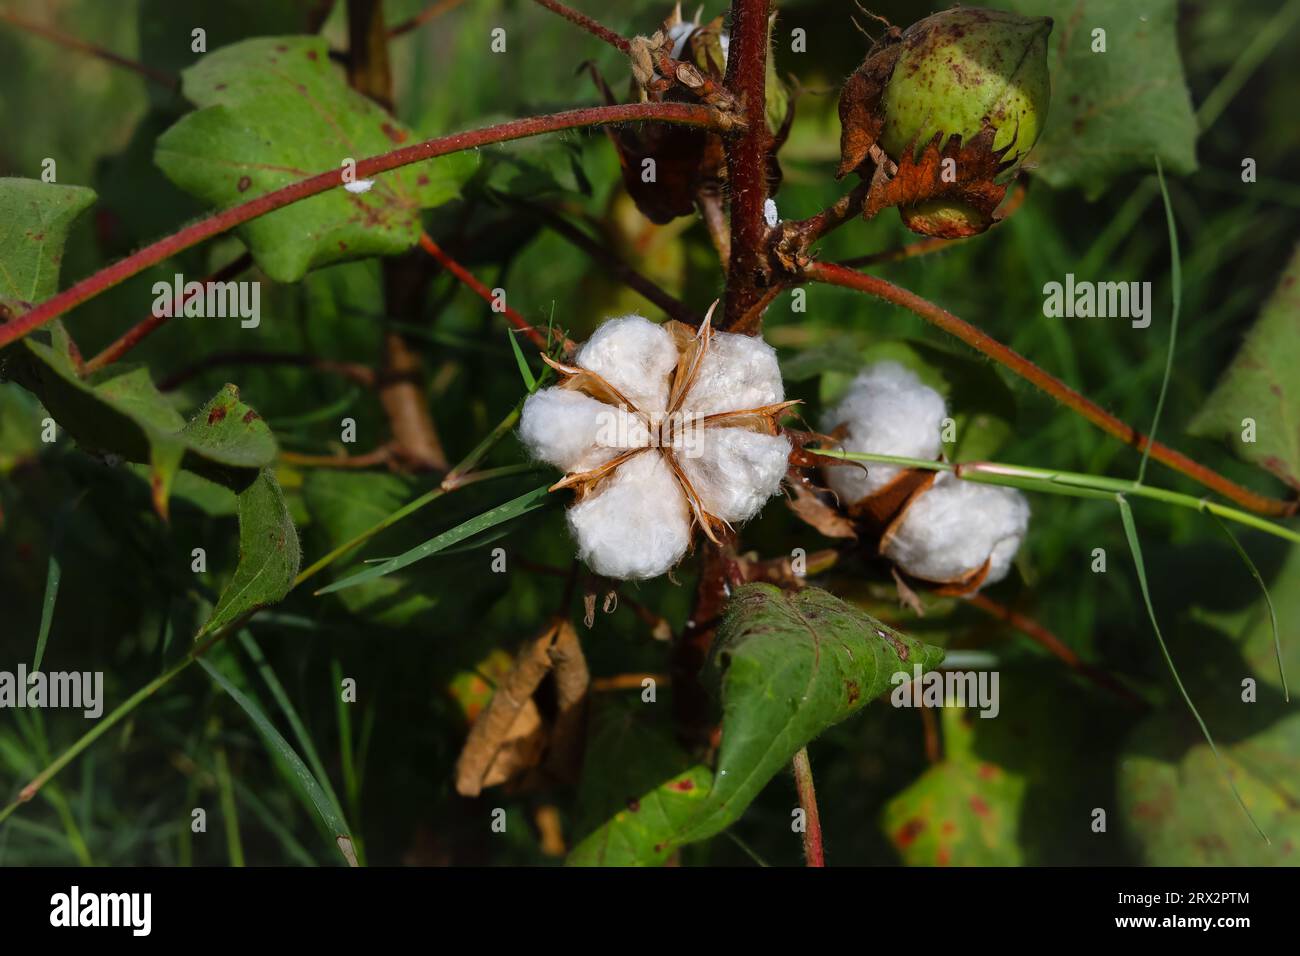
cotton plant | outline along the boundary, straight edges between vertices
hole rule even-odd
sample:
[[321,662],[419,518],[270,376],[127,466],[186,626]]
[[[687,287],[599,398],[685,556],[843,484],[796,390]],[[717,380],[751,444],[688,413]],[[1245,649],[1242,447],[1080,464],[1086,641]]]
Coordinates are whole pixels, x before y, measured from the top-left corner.
[[[1029,509],[1024,495],[1015,489],[968,482],[946,471],[908,496],[880,535],[880,553],[911,577],[960,593],[971,593],[1006,577],[1028,527]],[[824,428],[839,439],[844,451],[936,460],[942,451],[941,428],[948,411],[942,396],[909,369],[894,361],[881,361],[859,372],[840,401],[825,415]],[[825,468],[827,484],[850,509],[877,496],[884,496],[909,478],[904,468],[883,464],[848,462]]]
[[796,402],[787,402],[774,349],[757,337],[714,331],[707,317],[698,330],[678,321],[660,325],[636,314],[606,320],[577,352],[571,365],[545,359],[562,376],[559,384],[530,395],[521,414],[520,437],[532,456],[565,472],[551,490],[572,488],[577,498],[566,514],[581,559],[596,573],[614,579],[643,580],[665,574],[689,552],[696,528],[716,543],[734,525],[754,517],[779,489],[787,470],[791,444],[778,423],[781,413]]

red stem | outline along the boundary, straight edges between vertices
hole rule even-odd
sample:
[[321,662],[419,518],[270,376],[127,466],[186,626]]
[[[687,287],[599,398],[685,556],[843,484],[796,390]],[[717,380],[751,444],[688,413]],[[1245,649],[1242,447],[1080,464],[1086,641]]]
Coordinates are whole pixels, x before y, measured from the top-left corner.
[[768,269],[765,249],[768,231],[764,218],[764,207],[768,197],[767,158],[771,137],[765,114],[765,85],[768,48],[768,22],[769,0],[733,0],[726,84],[728,91],[741,103],[746,125],[745,131],[726,146],[730,200],[731,257],[728,272],[725,317],[719,328],[728,329],[740,320],[762,296]]
[[395,38],[415,30],[430,20],[459,6],[464,0],[439,0],[418,13],[387,30],[387,35],[389,39]]
[[630,44],[628,40],[615,32],[607,28],[592,18],[555,0],[534,0],[540,5],[561,16],[624,53],[629,52]]
[[[493,292],[457,261],[451,257],[426,233],[422,233],[420,240],[421,247],[451,274],[491,306],[495,307],[496,300]],[[543,352],[548,350],[546,335],[527,321],[520,313],[506,304],[503,313],[512,324],[521,331]],[[565,343],[567,351],[571,343]]]
[[198,362],[169,376],[159,383],[158,390],[164,392],[171,391],[205,371],[225,365],[256,366],[292,366],[317,370],[336,374],[363,387],[372,388],[376,383],[376,374],[368,366],[358,363],[331,360],[308,354],[254,350],[231,350],[210,353]]
[[814,784],[808,753],[805,747],[798,750],[793,759],[793,768],[800,807],[804,810],[804,830],[802,834],[806,865],[810,867],[824,867],[824,847]]
[[1276,516],[1289,516],[1296,513],[1297,502],[1270,498],[1243,487],[1161,443],[1152,440],[1021,355],[950,312],[907,290],[874,276],[863,274],[836,264],[816,262],[804,268],[806,278],[867,293],[907,309],[1002,365],[1039,388],[1101,429],[1140,451],[1148,449],[1151,457],[1249,509],[1258,513]]
[[[172,302],[169,316],[151,315],[130,328],[117,339],[84,364],[82,374],[88,374],[118,360],[145,338],[172,318],[180,314],[185,304],[192,296],[183,293],[181,298]],[[232,279],[251,265],[251,255],[244,253],[233,261],[210,275],[200,283],[204,288],[209,283],[219,283]]]
[[175,76],[118,54],[97,45],[63,33],[52,28],[25,19],[9,11],[0,10],[0,19],[30,33],[51,41],[70,49],[87,54],[121,67],[128,69],[161,86],[174,91],[179,88],[179,79]]
[[[251,220],[343,184],[344,167],[338,167],[291,184],[215,214],[182,229],[89,276],[8,323],[0,326],[0,347],[5,346],[113,286],[178,253]],[[722,127],[713,110],[701,105],[674,103],[639,103],[585,108],[517,120],[494,126],[440,137],[361,160],[356,165],[356,178],[365,178],[420,161],[489,144],[504,142],[559,130],[643,121],[667,122],[707,128]]]

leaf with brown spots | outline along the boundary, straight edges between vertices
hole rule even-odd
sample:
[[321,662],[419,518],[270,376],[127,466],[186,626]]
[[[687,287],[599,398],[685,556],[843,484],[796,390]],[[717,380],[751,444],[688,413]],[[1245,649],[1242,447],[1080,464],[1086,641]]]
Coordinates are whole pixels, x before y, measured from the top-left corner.
[[[177,121],[157,142],[155,162],[176,185],[212,205],[227,208],[341,164],[388,152],[397,144],[413,141],[412,133],[367,98],[350,88],[329,57],[325,39],[314,36],[253,38],[212,51],[183,72],[183,94],[200,109]],[[311,269],[342,260],[403,253],[419,240],[421,210],[438,206],[458,196],[460,187],[477,168],[476,154],[464,151],[382,174],[368,192],[352,194],[341,187],[254,220],[238,230],[261,269],[278,282],[296,281]]]
[[970,722],[980,720],[975,711],[947,706],[940,711],[943,734],[944,757],[886,805],[881,817],[883,831],[907,865],[972,866],[1014,866],[1023,863],[1021,848],[1017,838],[1021,805],[1027,788],[1024,779],[977,757],[973,751],[974,730]]

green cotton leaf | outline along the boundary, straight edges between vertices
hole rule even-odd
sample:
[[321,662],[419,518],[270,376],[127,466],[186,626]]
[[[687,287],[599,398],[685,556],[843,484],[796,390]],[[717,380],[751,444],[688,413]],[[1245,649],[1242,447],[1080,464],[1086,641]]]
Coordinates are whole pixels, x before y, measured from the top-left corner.
[[60,185],[20,178],[0,178],[0,301],[34,304],[57,292],[64,245],[72,224],[96,199],[95,191],[82,187]]
[[976,757],[972,747],[978,715],[958,707],[946,706],[940,710],[944,757],[886,805],[881,819],[883,830],[906,865],[973,866],[1019,866],[1024,862],[1017,831],[1027,783],[1024,778]]
[[645,795],[669,819],[649,823],[637,814],[616,816],[585,841],[582,860],[590,863],[602,848],[608,862],[662,863],[676,847],[716,835],[737,819],[773,776],[788,766],[797,751],[835,723],[845,719],[894,686],[893,674],[930,670],[943,659],[943,651],[895,631],[864,612],[815,587],[789,594],[770,584],[751,583],[739,588],[729,603],[715,640],[712,668],[720,677],[723,714],[721,744],[712,783],[704,794],[696,795],[698,771],[690,768]]
[[[1181,61],[1177,36],[1177,0],[1002,0],[993,4],[1026,15],[1048,15],[1056,21],[1049,44],[1052,91],[1046,126],[1028,161],[1038,175],[1055,187],[1081,187],[1091,199],[1100,194],[1112,179],[1134,169],[1152,169],[1152,157],[1157,155],[1171,173],[1182,175],[1196,170],[1195,144],[1198,128]],[[1104,31],[1105,52],[1093,52],[1101,38],[1095,31]]]
[[400,570],[482,532],[545,506],[555,499],[549,496],[549,486],[542,486],[489,510],[442,533],[414,548],[320,589],[317,594],[326,594],[357,586]]
[[[314,35],[252,38],[212,52],[183,72],[183,95],[200,109],[185,116],[157,140],[155,162],[178,187],[219,208],[228,208],[310,176],[417,142],[420,138],[369,99],[348,87],[339,68],[330,61],[327,41]],[[420,211],[453,200],[478,164],[473,153],[458,153],[381,174],[367,192],[352,193],[340,187],[253,220],[238,229],[260,268],[276,282],[294,282],[311,269],[343,260],[401,253],[416,245],[421,231]]]
[[145,365],[115,363],[81,378],[72,357],[70,340],[62,323],[57,321],[0,351],[8,375],[35,395],[56,421],[88,452],[118,456],[126,461],[149,465],[154,507],[166,518],[170,491],[181,466],[228,487],[242,488],[260,468],[270,465],[279,451],[268,426],[240,397],[236,386],[228,384],[188,422],[154,385]]
[[[576,866],[622,866],[661,865],[676,850],[672,834],[688,826],[712,787],[713,773],[708,767],[694,764],[689,755],[674,739],[667,719],[658,720],[664,709],[644,702],[640,693],[598,697],[589,716],[587,742],[575,833],[585,835],[570,852],[565,864]],[[626,754],[636,754],[636,760],[626,760]]]
[[942,650],[895,631],[866,613],[815,587],[792,593],[767,584],[747,584],[736,591],[716,636],[713,665],[720,673],[723,710],[722,735],[713,788],[693,826],[683,836],[683,842],[712,836],[738,817],[768,781],[789,763],[796,751],[891,688],[894,673],[933,669],[943,658]]
[[[1128,843],[1135,848],[1143,865],[1161,866],[1294,866],[1296,847],[1300,845],[1300,715],[1283,706],[1230,701],[1209,713],[1218,728],[1235,741],[1223,747],[1217,757],[1179,712],[1155,714],[1140,725],[1126,743],[1118,762],[1117,785],[1120,821]],[[1273,837],[1271,844],[1260,839],[1241,813],[1233,793],[1224,784],[1224,764],[1241,799],[1262,828]]]
[[1188,427],[1193,435],[1225,440],[1238,456],[1271,472],[1293,488],[1300,489],[1300,381],[1294,372],[1300,365],[1300,336],[1296,335],[1300,320],[1300,245],[1296,246],[1277,286],[1244,340],[1242,347]]
[[283,492],[270,469],[264,469],[239,495],[239,560],[233,576],[222,592],[211,616],[196,635],[197,640],[230,624],[252,611],[279,602],[292,588],[300,566],[301,552],[297,533]]
[[199,657],[198,662],[209,675],[250,717],[270,749],[287,764],[298,787],[317,812],[330,832],[334,834],[337,846],[350,866],[358,866],[348,824],[319,782],[296,752],[275,727],[258,704],[234,685],[232,681],[205,657]]
[[1254,817],[1234,781],[1231,773],[1223,760],[1206,723],[1193,702],[1180,677],[1160,628],[1151,597],[1139,538],[1130,505],[1123,495],[1116,495],[1124,531],[1134,562],[1138,580],[1145,607],[1162,655],[1183,700],[1200,729],[1211,754],[1216,762],[1222,779],[1231,791],[1241,809],[1266,844],[1270,839]]

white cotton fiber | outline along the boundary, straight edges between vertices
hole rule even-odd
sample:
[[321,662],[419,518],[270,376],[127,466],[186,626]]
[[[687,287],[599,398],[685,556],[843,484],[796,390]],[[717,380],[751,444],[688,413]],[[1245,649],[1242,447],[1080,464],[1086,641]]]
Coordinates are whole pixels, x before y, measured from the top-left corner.
[[667,403],[669,377],[678,360],[678,352],[671,334],[666,329],[638,315],[629,315],[605,321],[578,352],[575,361],[578,366],[598,374],[616,388],[641,411],[648,414],[665,410]]
[[707,512],[728,522],[745,521],[757,514],[769,498],[779,491],[781,481],[786,472],[791,445],[787,437],[767,435],[741,428],[704,428],[697,457],[682,451],[677,458]]
[[1025,496],[1015,489],[973,483],[943,472],[932,486],[912,501],[892,535],[885,541],[883,553],[909,574],[928,581],[945,582],[955,581],[975,571],[991,558],[989,571],[983,585],[993,584],[1005,577],[1028,526],[1029,510]]
[[745,335],[719,332],[714,334],[693,384],[683,404],[684,411],[704,415],[750,409],[780,402],[784,399],[783,384],[775,350],[760,338]]
[[691,534],[690,513],[683,494],[662,454],[654,449],[638,454],[622,465],[598,490],[570,508],[567,513],[569,526],[579,546],[579,557],[597,574],[616,579],[648,579],[664,574],[681,560],[689,545]]
[[[823,429],[830,433],[843,424],[846,430],[841,444],[846,451],[925,459],[936,459],[942,447],[941,430],[946,411],[945,404],[938,392],[921,382],[915,373],[895,361],[881,361],[867,368],[856,377],[839,403],[824,418]],[[901,471],[897,467],[867,462],[848,462],[826,467],[827,482],[845,505],[859,501],[891,482]]]
[[521,416],[519,435],[531,455],[568,473],[582,472],[596,467],[612,458],[625,448],[649,445],[649,434],[644,424],[636,415],[600,402],[578,391],[560,388],[548,388],[536,392],[526,400]]

